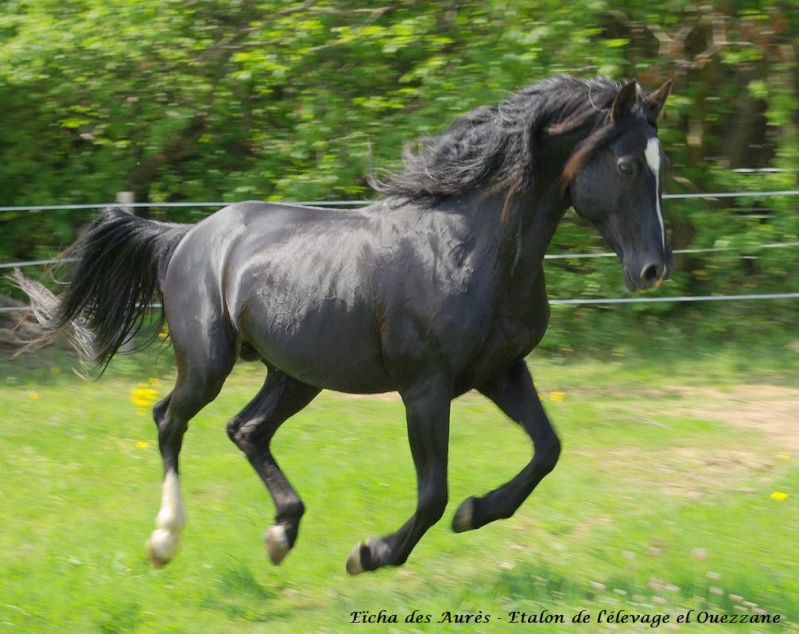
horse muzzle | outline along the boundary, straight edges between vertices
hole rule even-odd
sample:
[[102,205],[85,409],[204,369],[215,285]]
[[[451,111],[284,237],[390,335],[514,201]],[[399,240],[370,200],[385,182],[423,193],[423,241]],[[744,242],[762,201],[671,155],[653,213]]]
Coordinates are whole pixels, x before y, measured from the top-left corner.
[[624,264],[624,281],[629,290],[634,292],[647,290],[656,287],[665,280],[668,279],[671,269],[670,257],[668,261],[660,260],[647,260],[638,265],[632,264]]

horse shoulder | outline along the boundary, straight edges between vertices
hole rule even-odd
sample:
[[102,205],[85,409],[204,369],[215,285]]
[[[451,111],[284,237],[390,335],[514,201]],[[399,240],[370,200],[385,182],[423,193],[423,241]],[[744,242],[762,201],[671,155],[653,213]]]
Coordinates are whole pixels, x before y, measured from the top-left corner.
[[475,376],[488,376],[529,353],[539,344],[545,333],[549,322],[550,310],[546,292],[544,274],[541,270],[522,294],[519,289],[504,294],[498,304],[492,320],[490,329],[486,332],[483,344],[473,362]]

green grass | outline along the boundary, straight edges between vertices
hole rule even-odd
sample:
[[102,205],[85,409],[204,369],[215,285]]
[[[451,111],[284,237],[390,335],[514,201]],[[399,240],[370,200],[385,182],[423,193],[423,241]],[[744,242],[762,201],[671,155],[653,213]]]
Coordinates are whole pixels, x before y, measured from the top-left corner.
[[[484,492],[512,476],[529,459],[529,441],[485,400],[471,393],[453,404],[449,508],[446,518],[424,537],[406,566],[352,578],[343,570],[348,551],[359,539],[394,531],[413,511],[415,484],[400,402],[394,397],[357,398],[325,393],[280,431],[273,450],[308,507],[297,546],[280,568],[269,565],[261,538],[274,510],[259,480],[225,434],[225,423],[256,391],[263,378],[255,366],[239,366],[218,400],[193,421],[182,452],[184,498],[189,522],[179,557],[163,571],[151,570],[142,553],[160,501],[160,465],[153,422],[131,402],[131,391],[150,376],[158,376],[162,395],[169,387],[168,353],[151,367],[123,358],[97,383],[84,382],[64,371],[5,364],[0,384],[2,491],[0,498],[0,630],[34,632],[345,632],[357,627],[371,631],[509,631],[537,627],[550,631],[647,631],[648,625],[595,623],[602,609],[672,617],[692,609],[737,615],[759,609],[782,616],[782,625],[713,626],[710,631],[796,631],[799,626],[799,461],[773,437],[703,415],[707,387],[723,394],[739,384],[798,385],[796,372],[722,352],[695,360],[616,358],[599,361],[534,360],[531,364],[542,396],[564,442],[563,460],[512,519],[456,536],[447,525],[462,498]],[[544,610],[565,615],[567,624],[545,626],[508,623],[510,611],[537,614]],[[351,611],[397,614],[400,624],[375,626],[350,624]],[[489,623],[436,624],[444,612],[492,617]],[[431,624],[406,624],[402,620],[414,610],[431,615]],[[568,621],[583,608],[592,616],[592,624],[577,627]],[[679,631],[708,631],[709,625],[678,625]],[[774,490],[790,494],[783,502],[769,497]]]

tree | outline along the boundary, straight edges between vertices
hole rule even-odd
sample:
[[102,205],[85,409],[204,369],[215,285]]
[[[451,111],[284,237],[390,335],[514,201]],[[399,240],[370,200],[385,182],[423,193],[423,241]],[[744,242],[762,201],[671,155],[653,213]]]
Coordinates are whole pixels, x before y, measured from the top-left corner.
[[[636,77],[649,88],[671,75],[677,81],[660,134],[674,166],[667,188],[671,193],[796,188],[799,165],[799,14],[790,3],[756,0],[695,3],[679,0],[659,5],[636,0],[563,3],[552,0],[444,0],[405,0],[378,6],[372,1],[170,0],[154,3],[137,0],[7,0],[8,11],[0,18],[0,105],[5,125],[0,130],[0,205],[106,202],[119,190],[133,190],[138,201],[277,199],[285,200],[344,199],[372,197],[365,178],[370,169],[395,167],[403,145],[418,136],[442,132],[454,118],[479,105],[498,101],[509,91],[558,72]],[[754,201],[669,201],[667,210],[676,247],[730,245],[749,249],[746,260],[737,253],[680,257],[678,273],[664,292],[723,292],[749,286],[765,290],[799,287],[795,252],[787,250],[753,251],[757,243],[799,240],[799,218],[788,199],[771,198]],[[92,213],[0,212],[0,258],[17,259],[50,255],[73,238]],[[557,297],[604,294],[621,287],[616,267],[604,262],[566,261],[550,265],[550,289]],[[604,248],[598,237],[569,215],[552,249],[580,251]],[[641,307],[640,319],[657,319],[661,312],[680,313],[685,306]],[[758,177],[730,171],[738,167],[786,169]],[[204,212],[169,210],[170,220],[198,220]]]

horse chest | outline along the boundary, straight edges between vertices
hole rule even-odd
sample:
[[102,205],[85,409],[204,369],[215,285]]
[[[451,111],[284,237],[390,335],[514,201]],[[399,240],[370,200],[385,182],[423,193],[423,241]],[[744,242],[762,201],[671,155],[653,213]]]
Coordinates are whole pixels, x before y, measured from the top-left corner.
[[532,281],[518,287],[510,286],[510,292],[498,301],[490,324],[484,334],[482,347],[475,359],[475,366],[486,373],[491,373],[511,362],[530,353],[542,339],[548,325],[550,312],[543,275],[539,274]]
[[536,346],[543,336],[547,323],[538,323],[534,320],[526,320],[513,317],[503,317],[496,322],[486,338],[485,343],[480,355],[487,365],[494,367],[513,360],[528,353]]

